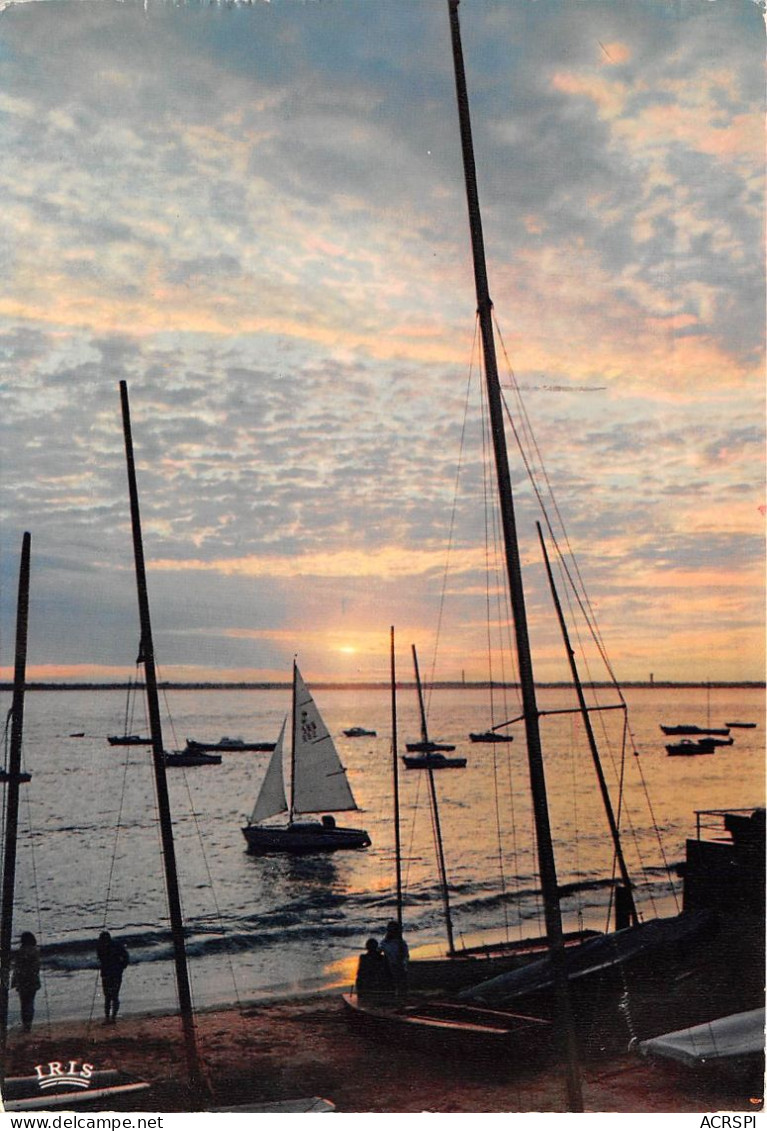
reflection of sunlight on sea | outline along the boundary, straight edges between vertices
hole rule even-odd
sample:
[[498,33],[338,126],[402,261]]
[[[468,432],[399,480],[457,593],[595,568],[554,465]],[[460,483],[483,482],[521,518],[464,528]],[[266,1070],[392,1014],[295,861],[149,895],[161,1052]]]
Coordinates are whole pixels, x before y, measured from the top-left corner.
[[[320,691],[317,702],[340,749],[361,813],[338,814],[339,823],[367,827],[373,848],[325,856],[252,858],[245,853],[241,827],[254,802],[269,754],[227,753],[221,765],[169,771],[168,776],[193,991],[200,1006],[348,985],[366,937],[381,934],[394,909],[394,833],[389,691]],[[131,1012],[173,1006],[175,994],[151,761],[146,748],[111,748],[105,736],[121,726],[124,704],[122,692],[30,692],[25,708],[25,766],[34,776],[22,793],[14,935],[32,928],[44,946],[44,1008],[54,1017],[88,1015],[98,994],[93,941],[104,926],[127,939],[133,960],[125,978],[124,1009]],[[429,724],[434,736],[454,743],[468,759],[467,768],[435,774],[457,946],[542,934],[523,731],[514,726],[515,742],[495,747],[469,743],[467,734],[490,724],[485,691],[462,689],[432,692]],[[628,755],[622,820],[625,850],[643,917],[675,913],[673,865],[683,858],[685,838],[695,834],[694,809],[742,807],[763,802],[763,692],[752,689],[711,689],[711,724],[732,718],[758,721],[757,729],[734,732],[735,744],[704,758],[667,758],[659,723],[706,722],[705,690],[656,688],[630,690],[631,724],[640,756]],[[541,725],[559,885],[574,885],[562,901],[566,928],[605,926],[613,855],[580,720],[574,715],[544,716]],[[414,953],[444,948],[444,930],[425,774],[399,767],[406,934]],[[286,708],[288,691],[204,691],[168,692],[176,734],[214,740],[226,733],[274,741]],[[620,769],[621,714],[607,711],[598,717],[597,733],[611,792]],[[419,735],[415,692],[399,694],[400,744]],[[569,692],[543,689],[541,708],[572,706]],[[377,737],[343,738],[341,729],[356,724],[377,730]],[[645,782],[662,839],[657,838],[644,795]]]

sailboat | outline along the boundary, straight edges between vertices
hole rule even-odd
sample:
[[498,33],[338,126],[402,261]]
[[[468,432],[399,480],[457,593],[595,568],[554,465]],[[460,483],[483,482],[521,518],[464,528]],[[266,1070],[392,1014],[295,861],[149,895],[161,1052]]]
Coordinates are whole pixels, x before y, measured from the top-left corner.
[[143,661],[143,657],[139,655],[136,664],[136,680],[129,680],[126,695],[126,700],[123,729],[121,734],[107,735],[107,741],[112,746],[128,746],[151,745],[152,741],[151,737],[147,737],[136,733],[132,730],[136,697],[139,687],[138,670]]
[[421,741],[406,743],[406,749],[409,753],[403,756],[405,768],[414,769],[463,768],[467,763],[466,757],[446,757],[446,753],[455,750],[454,745],[432,741],[429,737],[417,656],[415,645],[411,645],[412,651],[420,715]]
[[[242,829],[250,854],[257,855],[276,853],[302,854],[369,847],[372,841],[364,829],[339,827],[330,813],[358,809],[333,740],[294,661],[290,766],[290,802],[286,800],[283,770],[283,752],[286,723],[283,724],[249,821]],[[265,824],[270,818],[286,812],[288,816],[287,825]],[[303,819],[303,814],[323,813],[320,820]]]

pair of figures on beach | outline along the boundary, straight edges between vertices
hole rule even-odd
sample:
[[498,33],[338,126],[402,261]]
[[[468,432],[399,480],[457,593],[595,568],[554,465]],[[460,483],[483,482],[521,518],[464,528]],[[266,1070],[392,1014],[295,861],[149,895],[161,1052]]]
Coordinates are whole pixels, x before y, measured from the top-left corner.
[[409,949],[402,935],[400,924],[396,921],[391,921],[387,926],[385,937],[379,945],[376,938],[367,939],[365,952],[359,957],[356,979],[357,994],[360,1000],[372,1004],[385,1004],[393,999],[397,1002],[405,1001],[407,991],[407,965],[409,957]]
[[[20,946],[14,957],[11,986],[16,989],[19,996],[22,1027],[25,1032],[30,1032],[34,1016],[35,995],[41,986],[40,975],[40,952],[34,935],[30,932],[23,932],[20,939]],[[97,944],[97,956],[101,973],[104,1002],[105,1023],[114,1022],[119,1008],[119,996],[123,973],[130,961],[126,946],[118,940],[113,940],[108,931],[102,931]]]

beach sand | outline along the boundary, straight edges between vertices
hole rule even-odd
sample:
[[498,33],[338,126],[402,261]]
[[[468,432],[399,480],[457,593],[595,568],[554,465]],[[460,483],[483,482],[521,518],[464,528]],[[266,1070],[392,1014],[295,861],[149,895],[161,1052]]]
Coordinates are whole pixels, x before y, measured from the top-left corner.
[[[124,1016],[114,1026],[104,1026],[100,1020],[40,1025],[29,1034],[9,1033],[7,1076],[27,1076],[50,1061],[84,1060],[98,1069],[115,1068],[150,1083],[150,1089],[102,1109],[167,1113],[197,1111],[316,1095],[331,1101],[340,1113],[420,1113],[562,1112],[567,1109],[562,1069],[554,1062],[522,1062],[515,1054],[450,1055],[385,1040],[363,1020],[348,1014],[338,992],[201,1012],[196,1019],[198,1045],[211,1090],[207,1098],[189,1091],[179,1016]],[[668,1064],[652,1064],[627,1052],[582,1064],[584,1108],[592,1112],[663,1113],[761,1110],[761,1095],[751,1095],[748,1086]]]

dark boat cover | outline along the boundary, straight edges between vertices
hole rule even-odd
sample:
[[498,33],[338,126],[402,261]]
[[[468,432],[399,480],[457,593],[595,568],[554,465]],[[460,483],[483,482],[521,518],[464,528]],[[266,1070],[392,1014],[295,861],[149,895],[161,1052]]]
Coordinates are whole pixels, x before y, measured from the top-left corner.
[[712,1062],[757,1057],[764,1053],[765,1041],[765,1008],[761,1007],[753,1010],[737,1013],[702,1024],[661,1035],[638,1043],[638,1051],[645,1056],[657,1056],[673,1060],[688,1065],[701,1065]]
[[[693,940],[714,922],[712,911],[685,912],[670,918],[656,919],[609,934],[596,937],[566,951],[565,963],[569,979],[573,982],[626,964],[637,959],[645,958]],[[458,998],[504,1008],[523,996],[551,989],[553,985],[553,968],[549,955],[514,971],[507,972],[460,993]]]

